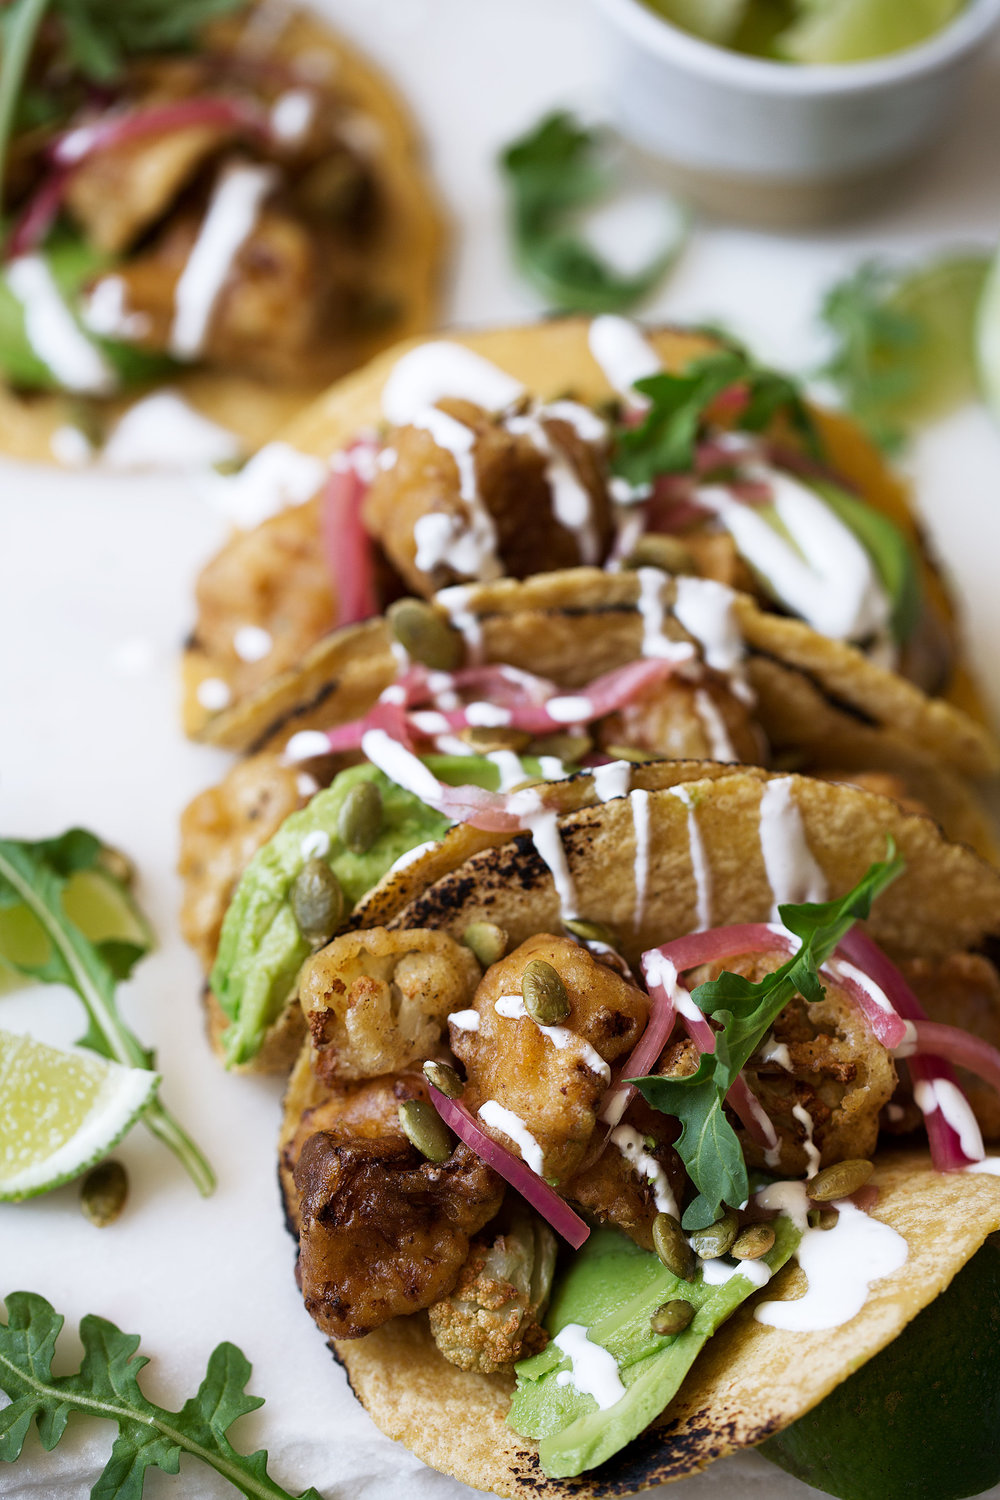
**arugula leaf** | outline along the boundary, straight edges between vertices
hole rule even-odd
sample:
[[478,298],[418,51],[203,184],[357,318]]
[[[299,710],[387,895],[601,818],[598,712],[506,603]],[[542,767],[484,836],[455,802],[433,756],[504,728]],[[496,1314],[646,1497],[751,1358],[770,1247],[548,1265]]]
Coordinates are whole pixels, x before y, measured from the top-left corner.
[[[91,1492],[92,1500],[141,1500],[146,1472],[151,1466],[176,1475],[181,1454],[190,1454],[212,1467],[250,1500],[293,1500],[292,1496],[268,1476],[265,1450],[244,1456],[233,1448],[225,1434],[234,1421],[264,1404],[244,1390],[252,1368],[238,1347],[224,1342],[214,1350],[198,1392],[176,1413],[149,1402],[138,1385],[138,1373],[149,1360],[136,1353],[140,1337],[124,1333],[108,1320],[88,1314],[79,1324],[84,1357],[77,1373],[55,1377],[51,1370],[56,1341],[65,1321],[41,1295],[17,1291],[7,1296],[8,1323],[0,1323],[0,1387],[11,1401],[0,1413],[0,1461],[15,1462],[34,1420],[44,1448],[50,1452],[62,1438],[71,1413],[116,1421],[119,1431],[104,1472]],[[322,1500],[315,1488],[308,1488],[298,1500]]]
[[632,276],[618,274],[572,227],[573,212],[594,205],[606,192],[610,175],[600,161],[603,133],[581,127],[569,112],[554,112],[503,151],[499,160],[508,182],[515,255],[524,275],[560,310],[591,313],[624,312],[649,294],[675,260],[684,239],[683,230],[667,240],[662,250]]
[[713,404],[725,393],[738,389],[744,394],[744,403],[735,425],[742,431],[763,431],[781,414],[800,435],[812,452],[818,448],[818,435],[796,382],[789,377],[757,365],[745,350],[735,347],[701,358],[679,374],[665,372],[637,381],[635,388],[652,402],[640,426],[619,428],[613,470],[634,485],[650,484],[658,475],[691,470],[694,461],[695,447],[708,422]]
[[[104,853],[100,840],[84,829],[72,829],[59,838],[34,842],[0,839],[0,915],[8,918],[0,927],[0,958],[23,977],[72,987],[84,1004],[88,1024],[80,1044],[111,1060],[133,1067],[154,1068],[153,1053],[144,1048],[119,1014],[116,1001],[116,983],[127,976],[149,945],[138,942],[125,943],[116,938],[93,942],[68,915],[64,898],[72,876],[96,868]],[[157,1097],[143,1113],[143,1123],[172,1150],[205,1196],[215,1188],[215,1175],[201,1151]],[[8,916],[15,911],[29,920],[37,941],[27,945],[15,939]]]
[[873,901],[905,868],[890,838],[886,861],[874,863],[854,888],[843,897],[828,902],[780,906],[780,921],[802,944],[788,962],[756,984],[729,971],[695,989],[692,997],[703,1013],[721,1023],[714,1052],[701,1055],[697,1071],[686,1077],[669,1078],[656,1075],[631,1080],[650,1105],[678,1119],[683,1127],[675,1146],[699,1195],[685,1210],[683,1226],[696,1231],[717,1220],[724,1203],[736,1208],[749,1197],[749,1180],[738,1138],[724,1113],[724,1100],[741,1071],[783,1009],[799,993],[810,1003],[823,999],[824,989],[818,971],[857,920],[867,918]]

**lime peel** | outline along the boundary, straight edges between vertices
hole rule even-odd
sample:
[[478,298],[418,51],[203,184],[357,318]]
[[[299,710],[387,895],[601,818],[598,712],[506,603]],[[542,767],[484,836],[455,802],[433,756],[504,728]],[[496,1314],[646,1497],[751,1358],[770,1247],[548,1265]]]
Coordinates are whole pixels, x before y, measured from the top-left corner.
[[29,1036],[0,1031],[0,1168],[0,1201],[15,1201],[49,1191],[77,1177],[102,1158],[124,1137],[154,1099],[161,1076],[152,1070],[128,1067],[76,1050],[61,1050],[39,1042]]

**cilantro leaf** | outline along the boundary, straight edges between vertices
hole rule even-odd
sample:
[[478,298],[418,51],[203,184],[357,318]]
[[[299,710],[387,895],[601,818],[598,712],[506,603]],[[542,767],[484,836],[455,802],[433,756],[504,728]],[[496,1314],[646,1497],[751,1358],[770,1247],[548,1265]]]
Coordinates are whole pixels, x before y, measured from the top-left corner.
[[[181,1454],[191,1454],[212,1467],[250,1500],[293,1500],[292,1496],[268,1476],[266,1451],[244,1456],[232,1447],[226,1434],[233,1421],[263,1405],[263,1399],[245,1393],[252,1367],[237,1346],[222,1342],[210,1356],[206,1374],[198,1390],[177,1413],[150,1402],[139,1387],[138,1373],[149,1360],[136,1353],[140,1337],[124,1333],[108,1320],[90,1315],[80,1321],[83,1360],[77,1373],[55,1377],[52,1372],[53,1354],[64,1320],[41,1295],[17,1291],[7,1297],[8,1323],[0,1323],[0,1387],[11,1400],[0,1412],[0,1461],[15,1462],[34,1420],[44,1448],[50,1452],[59,1442],[73,1413],[116,1421],[119,1431],[104,1472],[91,1492],[92,1500],[141,1500],[146,1472],[151,1466],[176,1475]],[[309,1488],[298,1500],[320,1500],[317,1490]]]
[[735,424],[740,431],[763,431],[781,414],[800,435],[812,452],[818,447],[818,436],[797,384],[789,377],[757,365],[744,350],[734,347],[699,359],[681,373],[660,373],[638,381],[635,388],[652,403],[640,425],[618,430],[613,470],[634,485],[650,484],[658,475],[688,471],[693,467],[696,444],[708,425],[713,405],[724,393],[739,391],[744,399]]
[[603,133],[581,127],[569,112],[554,112],[503,151],[499,160],[509,188],[511,228],[516,258],[523,273],[557,309],[595,314],[626,311],[652,291],[678,255],[684,237],[683,230],[667,238],[662,249],[644,267],[631,276],[618,273],[573,228],[573,214],[599,202],[609,185],[609,175],[601,160]]
[[692,997],[704,1014],[721,1023],[714,1052],[701,1055],[697,1071],[686,1077],[649,1076],[630,1080],[650,1105],[680,1120],[682,1129],[675,1146],[698,1193],[682,1217],[685,1229],[700,1230],[715,1221],[725,1203],[737,1208],[749,1195],[749,1180],[738,1137],[725,1115],[724,1102],[738,1075],[786,1005],[799,993],[810,1003],[823,999],[824,990],[818,971],[857,920],[868,916],[873,900],[901,874],[903,865],[890,839],[886,860],[873,864],[852,891],[833,901],[779,907],[781,922],[802,944],[788,962],[756,984],[729,971],[695,989]]
[[[92,941],[67,911],[67,896],[73,877],[98,869],[104,853],[102,842],[86,830],[73,828],[59,838],[34,842],[0,839],[0,960],[24,978],[65,985],[74,990],[84,1004],[88,1024],[80,1044],[109,1059],[132,1067],[153,1068],[153,1054],[144,1048],[118,1012],[116,997],[117,981],[128,976],[138,959],[147,951],[152,940],[124,941],[118,936]],[[156,1097],[142,1114],[143,1123],[173,1151],[203,1194],[211,1192],[216,1182],[211,1168],[198,1147]],[[140,930],[149,930],[139,918]]]

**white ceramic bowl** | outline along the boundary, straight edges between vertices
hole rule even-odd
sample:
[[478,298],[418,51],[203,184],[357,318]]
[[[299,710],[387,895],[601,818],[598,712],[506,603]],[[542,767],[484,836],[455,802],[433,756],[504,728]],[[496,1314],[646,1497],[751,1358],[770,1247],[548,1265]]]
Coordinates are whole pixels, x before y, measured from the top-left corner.
[[739,54],[699,40],[667,22],[639,0],[594,0],[604,24],[612,103],[620,129],[638,145],[663,159],[680,185],[709,206],[744,217],[810,220],[855,207],[943,132],[983,48],[1000,21],[1000,0],[970,0],[955,21],[924,44],[882,59],[834,66],[782,64]]

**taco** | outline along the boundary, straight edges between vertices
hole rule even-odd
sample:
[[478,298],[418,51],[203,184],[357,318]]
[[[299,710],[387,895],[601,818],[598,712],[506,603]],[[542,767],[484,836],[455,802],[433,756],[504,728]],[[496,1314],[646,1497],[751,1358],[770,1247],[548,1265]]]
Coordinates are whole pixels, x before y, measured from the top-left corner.
[[[375,616],[402,593],[428,598],[445,588],[577,567],[659,566],[668,572],[714,578],[900,671],[927,691],[974,706],[975,698],[957,652],[951,609],[897,480],[849,419],[808,407],[791,381],[758,367],[750,356],[696,331],[664,328],[643,332],[618,317],[456,334],[394,348],[334,387],[240,474],[218,482],[219,497],[241,528],[204,570],[197,585],[197,616],[185,659],[185,728],[196,737],[211,737],[214,715],[295,664],[327,632]],[[322,460],[310,479],[299,468]]]
[[[723,1454],[770,1439],[785,1464],[833,1494],[950,1500],[1000,1478],[995,1429],[997,1255],[979,1248],[1000,1224],[1000,1183],[982,1142],[1000,1139],[1000,980],[987,952],[1000,927],[1000,875],[925,819],[869,791],[802,778],[692,764],[644,768],[611,800],[559,814],[556,790],[507,798],[521,831],[402,890],[376,890],[356,924],[309,960],[299,992],[311,1032],[287,1093],[279,1168],[304,1301],[376,1424],[434,1467],[498,1496],[616,1496],[687,1476]],[[839,1400],[840,1446],[825,1474],[810,1466],[810,1428],[823,1428],[824,1399],[872,1360],[868,1392],[901,1334],[913,1359],[930,1307],[962,1272],[944,1307],[964,1307],[960,1338],[881,1393],[874,1414]],[[896,1472],[883,1466],[898,1404],[908,1411]],[[936,1429],[939,1409],[955,1414],[952,1385],[966,1404],[947,1433]],[[861,1444],[852,1485],[840,1478]]]
[[[211,1036],[232,1065],[287,1070],[302,1037],[296,978],[315,938],[295,920],[293,895],[307,864],[327,888],[326,938],[351,918],[351,909],[392,867],[419,846],[442,839],[456,813],[433,780],[500,791],[526,779],[557,780],[582,766],[589,768],[561,794],[575,807],[614,783],[624,760],[665,757],[780,766],[866,785],[931,813],[951,835],[993,856],[994,834],[973,783],[997,769],[997,749],[983,727],[946,701],[932,699],[849,646],[823,638],[805,624],[769,613],[717,582],[645,569],[611,574],[583,568],[443,592],[433,604],[405,600],[384,619],[345,630],[313,649],[301,666],[218,717],[212,731],[225,746],[256,751],[190,805],[182,820],[183,930],[211,977],[207,995]],[[366,799],[373,809],[362,837],[345,843],[344,820],[355,818]],[[428,799],[411,752],[434,761]]]
[[[108,8],[81,20],[73,7],[56,4],[35,36],[17,35],[30,48],[23,76],[4,71],[5,105],[15,110],[9,140],[0,140],[0,181],[8,227],[0,292],[0,448],[20,458],[82,462],[111,435],[107,462],[139,466],[160,454],[235,461],[261,444],[332,381],[400,337],[412,336],[432,323],[441,240],[439,214],[407,112],[376,69],[311,14],[281,0],[202,0],[176,7],[157,1],[141,8]],[[136,398],[152,390],[160,395],[115,426]]]

